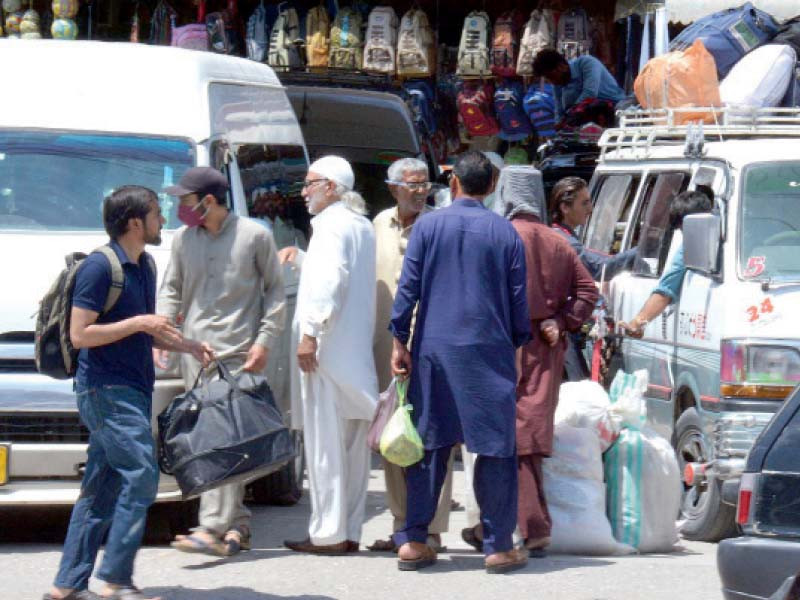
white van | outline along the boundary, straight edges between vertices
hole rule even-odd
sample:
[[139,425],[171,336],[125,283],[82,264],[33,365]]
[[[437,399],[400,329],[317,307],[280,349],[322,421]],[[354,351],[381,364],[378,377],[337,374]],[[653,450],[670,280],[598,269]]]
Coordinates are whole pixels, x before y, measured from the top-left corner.
[[[286,196],[299,196],[308,161],[302,134],[284,89],[269,66],[243,59],[173,48],[120,43],[0,40],[0,55],[5,81],[0,99],[0,283],[5,291],[0,296],[0,443],[11,444],[7,483],[0,486],[0,505],[73,504],[79,491],[88,432],[80,425],[71,381],[59,381],[37,374],[33,359],[35,316],[40,299],[64,264],[64,256],[73,251],[87,252],[108,241],[101,219],[103,197],[122,184],[141,184],[157,191],[175,182],[191,166],[210,165],[226,170],[232,186],[230,202],[236,214],[246,215],[259,189]],[[165,220],[162,246],[149,248],[162,275],[168,261],[172,235],[179,226],[176,199],[160,194]],[[161,373],[155,388],[153,414],[157,415],[183,387],[175,375]],[[173,478],[161,476],[159,501],[181,499]],[[278,403],[288,411],[288,397],[278,394]]]
[[607,130],[601,140],[601,157],[590,186],[595,208],[583,236],[586,246],[609,254],[638,246],[638,259],[632,272],[618,274],[606,290],[614,322],[630,322],[649,297],[680,241],[668,227],[669,205],[675,194],[702,184],[715,191],[715,214],[687,216],[682,233],[687,268],[679,301],[648,325],[642,340],[619,336],[612,366],[629,372],[644,368],[649,371],[648,416],[651,424],[674,444],[686,477],[682,534],[689,539],[717,540],[733,532],[738,477],[753,441],[800,379],[800,318],[793,312],[800,302],[800,113],[793,109],[730,110],[694,109],[717,125],[681,126],[682,110],[624,112],[619,129]]

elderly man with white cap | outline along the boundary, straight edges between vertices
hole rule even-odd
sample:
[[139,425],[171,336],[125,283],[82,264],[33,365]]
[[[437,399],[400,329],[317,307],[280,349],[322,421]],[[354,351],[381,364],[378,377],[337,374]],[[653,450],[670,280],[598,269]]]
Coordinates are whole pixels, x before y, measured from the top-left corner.
[[303,427],[312,509],[307,540],[283,542],[290,550],[320,554],[344,554],[358,550],[364,516],[370,464],[366,436],[377,403],[378,387],[372,351],[376,295],[375,238],[372,224],[364,216],[364,200],[353,190],[354,176],[350,163],[338,156],[324,156],[309,167],[302,193],[312,218],[313,235],[303,259],[293,327],[293,341],[297,349],[293,370],[293,427]]

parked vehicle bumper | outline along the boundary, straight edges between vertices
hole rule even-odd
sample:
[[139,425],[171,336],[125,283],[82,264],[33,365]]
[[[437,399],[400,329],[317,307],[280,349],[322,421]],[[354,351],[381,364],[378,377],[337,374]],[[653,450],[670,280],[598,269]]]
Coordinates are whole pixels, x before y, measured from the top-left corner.
[[779,588],[786,578],[797,573],[800,562],[800,540],[794,541],[783,539],[745,536],[724,540],[718,545],[717,560],[725,600],[766,600]]

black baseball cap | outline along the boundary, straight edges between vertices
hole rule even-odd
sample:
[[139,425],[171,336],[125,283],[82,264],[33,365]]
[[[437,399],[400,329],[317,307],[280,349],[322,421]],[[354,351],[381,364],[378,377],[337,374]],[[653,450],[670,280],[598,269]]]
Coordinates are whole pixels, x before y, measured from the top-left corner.
[[197,193],[201,198],[209,194],[211,194],[220,199],[224,198],[229,186],[227,179],[219,170],[209,167],[194,167],[186,171],[179,181],[178,184],[164,188],[164,192],[173,196],[180,196]]

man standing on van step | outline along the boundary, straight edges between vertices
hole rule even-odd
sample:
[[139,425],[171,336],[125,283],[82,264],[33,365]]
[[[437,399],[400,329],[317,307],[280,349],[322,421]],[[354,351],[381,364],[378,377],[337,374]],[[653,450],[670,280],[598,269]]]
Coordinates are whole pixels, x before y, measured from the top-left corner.
[[[425,203],[431,186],[427,164],[419,159],[403,158],[392,163],[388,170],[388,184],[390,192],[396,201],[396,206],[385,210],[376,216],[373,222],[376,237],[377,305],[374,352],[380,390],[386,390],[392,382],[391,361],[393,337],[389,329],[392,308],[409,236],[417,219],[432,211]],[[386,500],[394,519],[393,533],[399,530],[405,521],[407,497],[404,469],[384,459],[382,462],[386,486]],[[448,530],[452,491],[452,475],[453,455],[448,462],[448,472],[438,504],[436,514],[429,528],[428,544],[435,549],[441,548],[441,534]],[[368,549],[372,551],[392,551],[397,548],[390,537],[388,540],[376,540]]]
[[367,435],[377,402],[377,380],[372,350],[375,319],[376,280],[375,265],[375,237],[372,225],[363,215],[366,211],[363,198],[353,190],[354,174],[349,163],[339,156],[324,156],[310,165],[302,192],[312,219],[313,235],[303,261],[293,327],[293,340],[296,351],[292,385],[293,417],[302,417],[302,423],[295,421],[292,426],[303,428],[312,511],[306,540],[284,541],[284,545],[293,551],[320,554],[344,554],[358,551],[365,510],[370,463]]
[[[80,496],[73,509],[59,570],[51,592],[43,596],[44,600],[88,600],[99,597],[123,600],[146,600],[132,582],[133,563],[143,536],[148,508],[156,497],[159,475],[151,426],[152,396],[155,376],[152,355],[153,346],[189,353],[205,365],[214,357],[210,347],[184,338],[167,317],[155,315],[156,273],[153,258],[144,252],[146,244],[160,245],[163,220],[156,195],[152,190],[138,186],[124,186],[113,192],[103,202],[103,222],[111,239],[110,246],[121,263],[124,281],[118,300],[108,312],[102,314],[112,285],[112,265],[102,253],[92,253],[79,268],[73,290],[70,333],[73,346],[80,350],[75,385],[80,418],[90,432],[87,461]],[[99,548],[105,539],[105,551],[103,561],[96,575],[106,585],[99,596],[88,591],[88,584]]]
[[[178,216],[187,227],[179,230],[173,238],[170,261],[159,293],[158,312],[173,320],[182,314],[184,331],[190,335],[203,335],[216,351],[218,357],[232,372],[243,371],[259,374],[265,373],[270,350],[284,328],[285,300],[282,272],[271,233],[258,223],[231,213],[226,205],[227,179],[220,171],[209,167],[195,167],[187,171],[176,186],[166,188],[166,193],[180,198]],[[232,483],[201,494],[198,526],[190,536],[178,536],[171,545],[181,551],[226,556],[250,548],[250,512],[244,505],[245,486],[241,483]],[[181,369],[187,391],[194,383],[201,367],[195,360],[183,359]],[[158,365],[166,367],[166,356],[158,352]]]
[[[485,208],[483,199],[494,190],[491,161],[478,151],[469,151],[457,158],[450,184],[454,203],[419,220],[411,232],[390,323],[395,338],[391,369],[397,377],[410,377],[408,396],[413,408],[412,417],[426,448],[422,461],[406,469],[408,496],[406,523],[393,539],[400,546],[398,566],[401,570],[416,570],[436,563],[436,552],[426,544],[428,529],[435,512],[452,447],[460,442],[476,454],[474,486],[481,513],[486,571],[499,574],[525,566],[528,551],[513,548],[512,539],[517,513],[517,459],[515,450],[516,384],[516,350],[531,338],[531,326],[527,304],[525,255],[521,240],[509,222]],[[411,353],[407,350],[415,308],[416,320]]]

